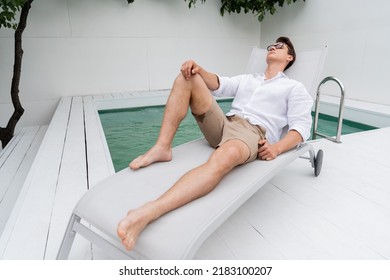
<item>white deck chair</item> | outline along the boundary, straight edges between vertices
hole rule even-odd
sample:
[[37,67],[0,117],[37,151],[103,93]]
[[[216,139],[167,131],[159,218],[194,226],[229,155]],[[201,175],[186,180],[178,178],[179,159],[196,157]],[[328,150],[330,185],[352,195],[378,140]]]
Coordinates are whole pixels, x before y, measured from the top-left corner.
[[[321,149],[315,156],[313,145],[306,143],[281,155],[271,161],[255,161],[236,168],[224,178],[216,188],[209,194],[163,216],[146,227],[140,236],[134,250],[126,252],[116,234],[117,224],[126,214],[129,209],[135,208],[159,196],[169,188],[182,174],[206,161],[213,150],[204,139],[199,139],[174,148],[172,162],[156,163],[146,168],[135,171],[128,169],[123,170],[97,184],[80,199],[73,212],[58,254],[57,259],[66,259],[71,249],[74,238],[77,233],[81,235],[103,249],[107,254],[116,259],[191,259],[204,241],[208,237],[235,211],[249,198],[285,166],[297,158],[308,152],[315,175],[319,176],[322,160],[322,153]],[[297,65],[293,66],[289,74],[293,77],[302,77],[307,89],[313,89],[318,81],[318,75],[321,71],[326,52],[325,48],[316,51],[298,52]],[[254,66],[265,60],[265,50],[254,49],[247,68],[247,72],[256,72]]]

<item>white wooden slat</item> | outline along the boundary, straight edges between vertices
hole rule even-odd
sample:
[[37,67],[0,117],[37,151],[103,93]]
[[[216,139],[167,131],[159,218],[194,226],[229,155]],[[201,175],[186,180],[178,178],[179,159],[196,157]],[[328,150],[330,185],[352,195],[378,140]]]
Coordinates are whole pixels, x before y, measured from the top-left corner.
[[4,150],[0,144],[0,169],[2,165],[7,158],[10,153],[11,153],[13,148],[17,145],[18,141],[19,141],[23,131],[25,128],[22,127],[19,131],[15,132],[15,133],[14,137],[10,140],[6,147],[5,146]]
[[[309,194],[302,195],[302,194],[297,195],[295,192],[296,191],[294,186],[283,186],[282,189],[307,207],[313,212],[317,214],[319,218],[327,220],[332,225],[340,229],[344,234],[339,234],[343,237],[342,241],[349,240],[357,244],[357,247],[366,248],[370,248],[364,252],[360,253],[368,258],[373,255],[368,251],[374,251],[379,256],[381,255],[380,251],[387,249],[383,248],[377,248],[376,242],[384,244],[386,240],[385,236],[383,236],[388,230],[383,227],[380,219],[376,220],[375,216],[369,217],[359,217],[355,210],[345,206],[345,204],[332,197],[330,197],[318,191],[314,185],[309,186],[309,185],[303,183],[297,188],[305,188]],[[377,234],[382,235],[378,241],[372,240]],[[349,196],[344,197],[345,201],[350,200]],[[368,228],[371,224],[375,228]],[[375,231],[381,227],[381,231]],[[344,194],[340,194],[339,197],[344,196]],[[382,220],[385,224],[389,222]],[[373,219],[373,221],[368,221]]]
[[105,93],[107,94],[103,94],[100,96],[104,99],[113,99],[113,95],[110,93]]
[[24,131],[27,128],[21,128],[19,132],[15,134],[15,135],[7,145],[0,153],[0,169],[7,160],[10,155],[11,153],[12,155],[13,150],[17,145],[22,137],[23,137]]
[[[72,105],[67,128],[66,141],[64,145],[62,160],[58,176],[57,188],[53,206],[45,255],[45,259],[55,259],[61,243],[68,222],[72,212],[77,202],[87,190],[87,176],[85,142],[83,101],[81,97],[74,97],[72,101]],[[84,245],[88,248],[88,244],[85,240]],[[82,243],[75,247],[81,248]],[[84,241],[81,238],[80,242]]]
[[[106,139],[103,131],[98,113],[93,100],[91,97],[84,97],[83,100],[84,105],[85,121],[86,145],[87,152],[88,184],[90,189],[97,183],[103,179],[115,173],[114,167],[111,158],[106,141]],[[106,259],[108,258],[107,254],[100,249],[93,245],[92,255],[93,259]]]
[[283,255],[285,259],[326,259],[330,258],[330,254],[325,249],[322,244],[320,244],[308,236],[296,225],[289,219],[287,218],[278,210],[286,206],[283,197],[274,195],[274,187],[268,183],[255,194],[256,200],[256,204],[245,204],[246,207],[242,207],[239,211],[262,236],[278,251]]
[[89,179],[89,188],[93,187],[96,183],[109,176],[115,173],[114,167],[111,159],[103,129],[102,128],[99,116],[93,101],[92,97],[84,97],[85,126],[86,140],[87,155]]
[[[36,127],[30,127],[26,129],[22,139],[14,150],[12,157],[9,161],[16,162],[18,163],[17,169],[11,170],[3,167],[0,172],[4,170],[8,175],[12,175],[12,180],[9,181],[7,190],[2,197],[0,204],[0,235],[1,235],[13,209],[23,186],[24,181],[26,178],[36,154],[42,141],[44,135],[48,126]],[[2,182],[3,184],[5,179],[1,174]],[[17,149],[17,157],[14,157]]]
[[99,100],[104,99],[104,96],[102,95],[94,95],[91,97],[95,100]]
[[132,96],[132,92],[123,92],[122,95],[123,98],[127,98]]
[[[331,160],[332,164],[328,163],[323,171],[325,173],[314,182],[309,182],[302,177],[299,186],[292,186],[288,184],[288,180],[296,181],[296,177],[291,169],[287,168],[285,176],[276,178],[272,182],[276,184],[285,192],[292,196],[316,213],[338,227],[352,239],[358,242],[374,251],[379,255],[388,257],[390,253],[389,241],[390,231],[390,217],[387,209],[355,191],[361,188],[367,187],[364,182],[359,182],[359,178],[360,174],[364,174],[366,170],[372,170],[376,167],[370,166],[370,162],[360,162],[356,160],[356,153],[363,159],[365,156],[363,147],[356,147],[355,153],[351,153],[351,149],[347,147],[347,143],[343,143],[341,146],[333,145],[326,149],[327,161]],[[345,174],[347,169],[346,166],[353,166],[354,174]],[[382,179],[380,184],[386,184],[386,177],[388,173],[383,173]],[[339,163],[345,166],[337,166],[338,162]],[[304,189],[306,193],[302,193]]]
[[[27,188],[26,187],[25,180],[28,176],[28,174],[21,174],[19,173],[12,183],[15,186],[20,185],[21,189],[17,198],[12,208],[12,212],[10,213],[5,227],[2,232],[0,240],[0,257],[2,256],[5,249],[8,243],[8,241],[11,235],[16,221],[26,195]],[[29,151],[24,160],[20,169],[23,173],[28,170],[31,172],[31,165],[36,155],[47,129],[47,126],[41,126],[34,141]]]
[[[22,128],[20,132],[14,137],[12,142],[7,146],[1,159],[0,160],[0,202],[8,188],[9,184],[12,180],[18,168],[23,157],[24,153],[28,146],[28,136],[23,142],[22,140],[25,133],[28,128]],[[22,141],[20,147],[18,145],[20,141]],[[11,158],[11,160],[7,159]]]
[[141,92],[135,91],[131,92],[129,92],[129,96],[133,97],[142,96],[143,96]]
[[25,127],[21,132],[20,138],[16,146],[12,150],[8,157],[12,160],[7,160],[0,169],[1,186],[0,189],[0,202],[7,191],[10,184],[17,172],[22,162],[24,157],[32,143],[37,132],[39,127]]
[[116,92],[118,93],[112,93],[112,97],[115,99],[116,98],[123,98],[123,94],[120,92]]
[[[317,214],[317,213],[306,207],[276,187],[269,188],[271,196],[270,198],[265,196],[261,197],[257,196],[254,197],[258,203],[270,203],[269,207],[273,213],[277,212],[281,219],[287,220],[306,236],[321,247],[321,252],[316,252],[319,256],[311,259],[359,259],[363,258],[374,259],[380,259],[381,257],[367,246],[363,244],[356,239],[350,236],[341,230],[331,222]],[[282,203],[283,207],[278,207],[273,204],[273,197],[277,197]],[[308,250],[318,250],[318,249],[310,247]],[[294,256],[294,252],[291,252],[290,258]],[[308,247],[307,244],[302,244],[302,247]],[[279,222],[277,219],[275,223]]]
[[62,157],[62,153],[65,140],[67,126],[72,98],[67,97],[61,99],[44,138],[24,185],[26,194],[23,198],[22,206],[19,213],[9,239],[1,255],[5,259],[43,259],[45,251],[47,237],[50,224],[50,219],[53,202],[57,184],[57,179]]
[[[377,206],[383,208],[384,211],[390,214],[390,207],[389,203],[390,199],[390,184],[382,183],[390,180],[389,168],[383,167],[375,163],[371,162],[370,163],[364,162],[359,163],[359,159],[354,158],[353,155],[341,155],[337,153],[337,155],[341,162],[336,162],[329,167],[328,170],[329,174],[340,174],[341,176],[336,181],[343,181],[347,182],[341,186],[346,189],[373,202]],[[346,161],[350,163],[355,162],[353,168],[345,168]],[[343,170],[342,175],[339,170]],[[348,180],[344,180],[344,178],[348,178]],[[336,156],[334,153],[333,156]]]
[[[390,169],[390,165],[387,160],[387,168],[379,168],[385,165],[378,165],[374,159],[366,161],[361,159],[370,158],[374,152],[378,156],[386,153],[388,144],[387,141],[381,145],[361,145],[359,140],[353,144],[344,143],[348,147],[355,146],[355,150],[338,149],[340,151],[332,150],[333,155],[340,157],[344,152],[348,153],[349,161],[346,166],[353,166],[353,171],[351,174],[340,172],[340,169],[332,169],[332,175],[329,179],[331,183],[329,188],[322,189],[322,191],[342,205],[347,211],[351,212],[351,216],[346,224],[351,233],[359,237],[364,242],[379,253],[388,258],[390,257],[390,211],[376,202],[377,198],[371,196],[369,199],[361,195],[361,188],[367,187],[371,187],[376,183],[378,187],[389,188],[390,175],[388,171]],[[376,178],[370,176],[371,170],[383,169],[380,174],[376,174]],[[360,184],[355,180],[358,178],[365,178]],[[342,178],[341,181],[335,180],[335,178]],[[371,181],[371,185],[366,184]],[[347,167],[346,171],[350,171]]]
[[259,233],[248,220],[246,216],[243,215],[239,209],[217,230],[217,233],[237,259],[285,259],[284,255]]
[[[390,181],[390,161],[388,160],[390,156],[390,143],[383,139],[387,139],[390,135],[390,129],[384,129],[375,131],[362,133],[355,136],[357,141],[353,141],[353,136],[345,138],[345,148],[340,147],[331,150],[332,155],[351,160],[345,164],[342,172],[340,168],[341,164],[339,161],[335,162],[335,166],[332,172],[338,172],[343,178],[342,182],[346,182],[343,186],[372,202],[372,204],[367,202],[367,206],[374,204],[376,208],[379,204],[384,207],[378,207],[383,214],[390,215],[390,211],[388,211],[388,204],[381,203],[381,196],[389,198],[390,188],[390,184],[387,183]],[[377,196],[373,195],[366,197],[363,192],[363,186],[370,189],[375,188],[375,193],[379,193]],[[356,181],[361,181],[360,185]],[[346,166],[351,168],[344,168]]]
[[217,233],[213,233],[209,238],[205,240],[205,241],[194,256],[194,259],[198,259],[219,260],[232,260],[236,259],[236,258],[230,249],[226,244],[219,236]]

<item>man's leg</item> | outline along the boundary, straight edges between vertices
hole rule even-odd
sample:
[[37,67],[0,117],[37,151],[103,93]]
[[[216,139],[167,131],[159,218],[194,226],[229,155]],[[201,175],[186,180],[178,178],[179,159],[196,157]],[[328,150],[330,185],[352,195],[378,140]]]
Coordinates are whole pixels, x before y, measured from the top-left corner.
[[206,163],[190,171],[183,176],[165,193],[156,200],[152,201],[137,209],[129,211],[127,215],[119,224],[117,229],[117,233],[123,244],[127,250],[131,250],[134,246],[139,235],[146,226],[151,222],[157,219],[166,213],[184,205],[196,199],[205,195],[214,189],[224,176],[236,166],[245,162],[248,158],[250,154],[248,146],[243,142],[239,140],[229,140],[214,151]]
[[162,125],[159,136],[154,146],[149,151],[133,160],[129,165],[134,170],[147,166],[158,161],[170,161],[172,158],[172,150],[171,145],[175,134],[180,123],[186,115],[190,106],[193,114],[200,115],[206,113],[211,106],[213,100],[209,90],[200,75],[196,74],[187,81],[181,73],[176,79],[166,105]]

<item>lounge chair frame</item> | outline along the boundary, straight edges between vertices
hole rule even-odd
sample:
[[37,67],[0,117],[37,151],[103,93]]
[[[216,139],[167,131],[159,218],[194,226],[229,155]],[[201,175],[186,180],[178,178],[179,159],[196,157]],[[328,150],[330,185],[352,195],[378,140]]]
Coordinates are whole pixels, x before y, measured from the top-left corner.
[[[144,190],[130,191],[131,187],[146,187],[147,182],[132,186],[130,182],[123,182],[132,178],[132,170],[124,170],[104,180],[93,188],[80,200],[73,213],[68,226],[57,259],[67,259],[75,237],[77,233],[101,248],[114,259],[191,259],[206,238],[211,234],[235,211],[260,188],[292,161],[308,152],[310,162],[317,177],[321,169],[322,159],[322,150],[318,151],[317,156],[313,147],[310,143],[306,143],[282,155],[271,161],[257,161],[236,168],[232,173],[227,175],[216,189],[211,193],[193,202],[167,214],[147,227],[141,236],[134,250],[129,252],[125,251],[115,233],[116,223],[127,211],[126,206],[122,206],[124,201],[128,201],[129,207],[136,206],[137,201]],[[204,139],[200,139],[180,146],[175,151],[174,156],[183,155],[177,160],[182,164],[186,156],[193,156],[198,153],[198,158],[206,158],[211,151]],[[147,168],[156,170],[176,168],[172,163],[159,163]],[[151,188],[145,190],[149,194],[157,195],[164,190]],[[119,203],[119,213],[111,208],[115,203]],[[192,164],[182,168],[178,172],[191,168]],[[238,184],[243,181],[247,183],[243,186]],[[116,183],[121,183],[121,187],[117,187]],[[88,225],[81,223],[85,221]],[[255,174],[260,172],[260,176]]]

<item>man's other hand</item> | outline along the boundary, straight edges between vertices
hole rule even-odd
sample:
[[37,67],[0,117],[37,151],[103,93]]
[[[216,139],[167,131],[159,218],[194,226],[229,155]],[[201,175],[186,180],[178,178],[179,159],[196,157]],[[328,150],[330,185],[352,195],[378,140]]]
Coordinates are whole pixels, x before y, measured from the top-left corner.
[[276,158],[280,153],[276,145],[269,144],[267,140],[260,140],[259,143],[258,155],[258,159],[263,160],[272,160]]

